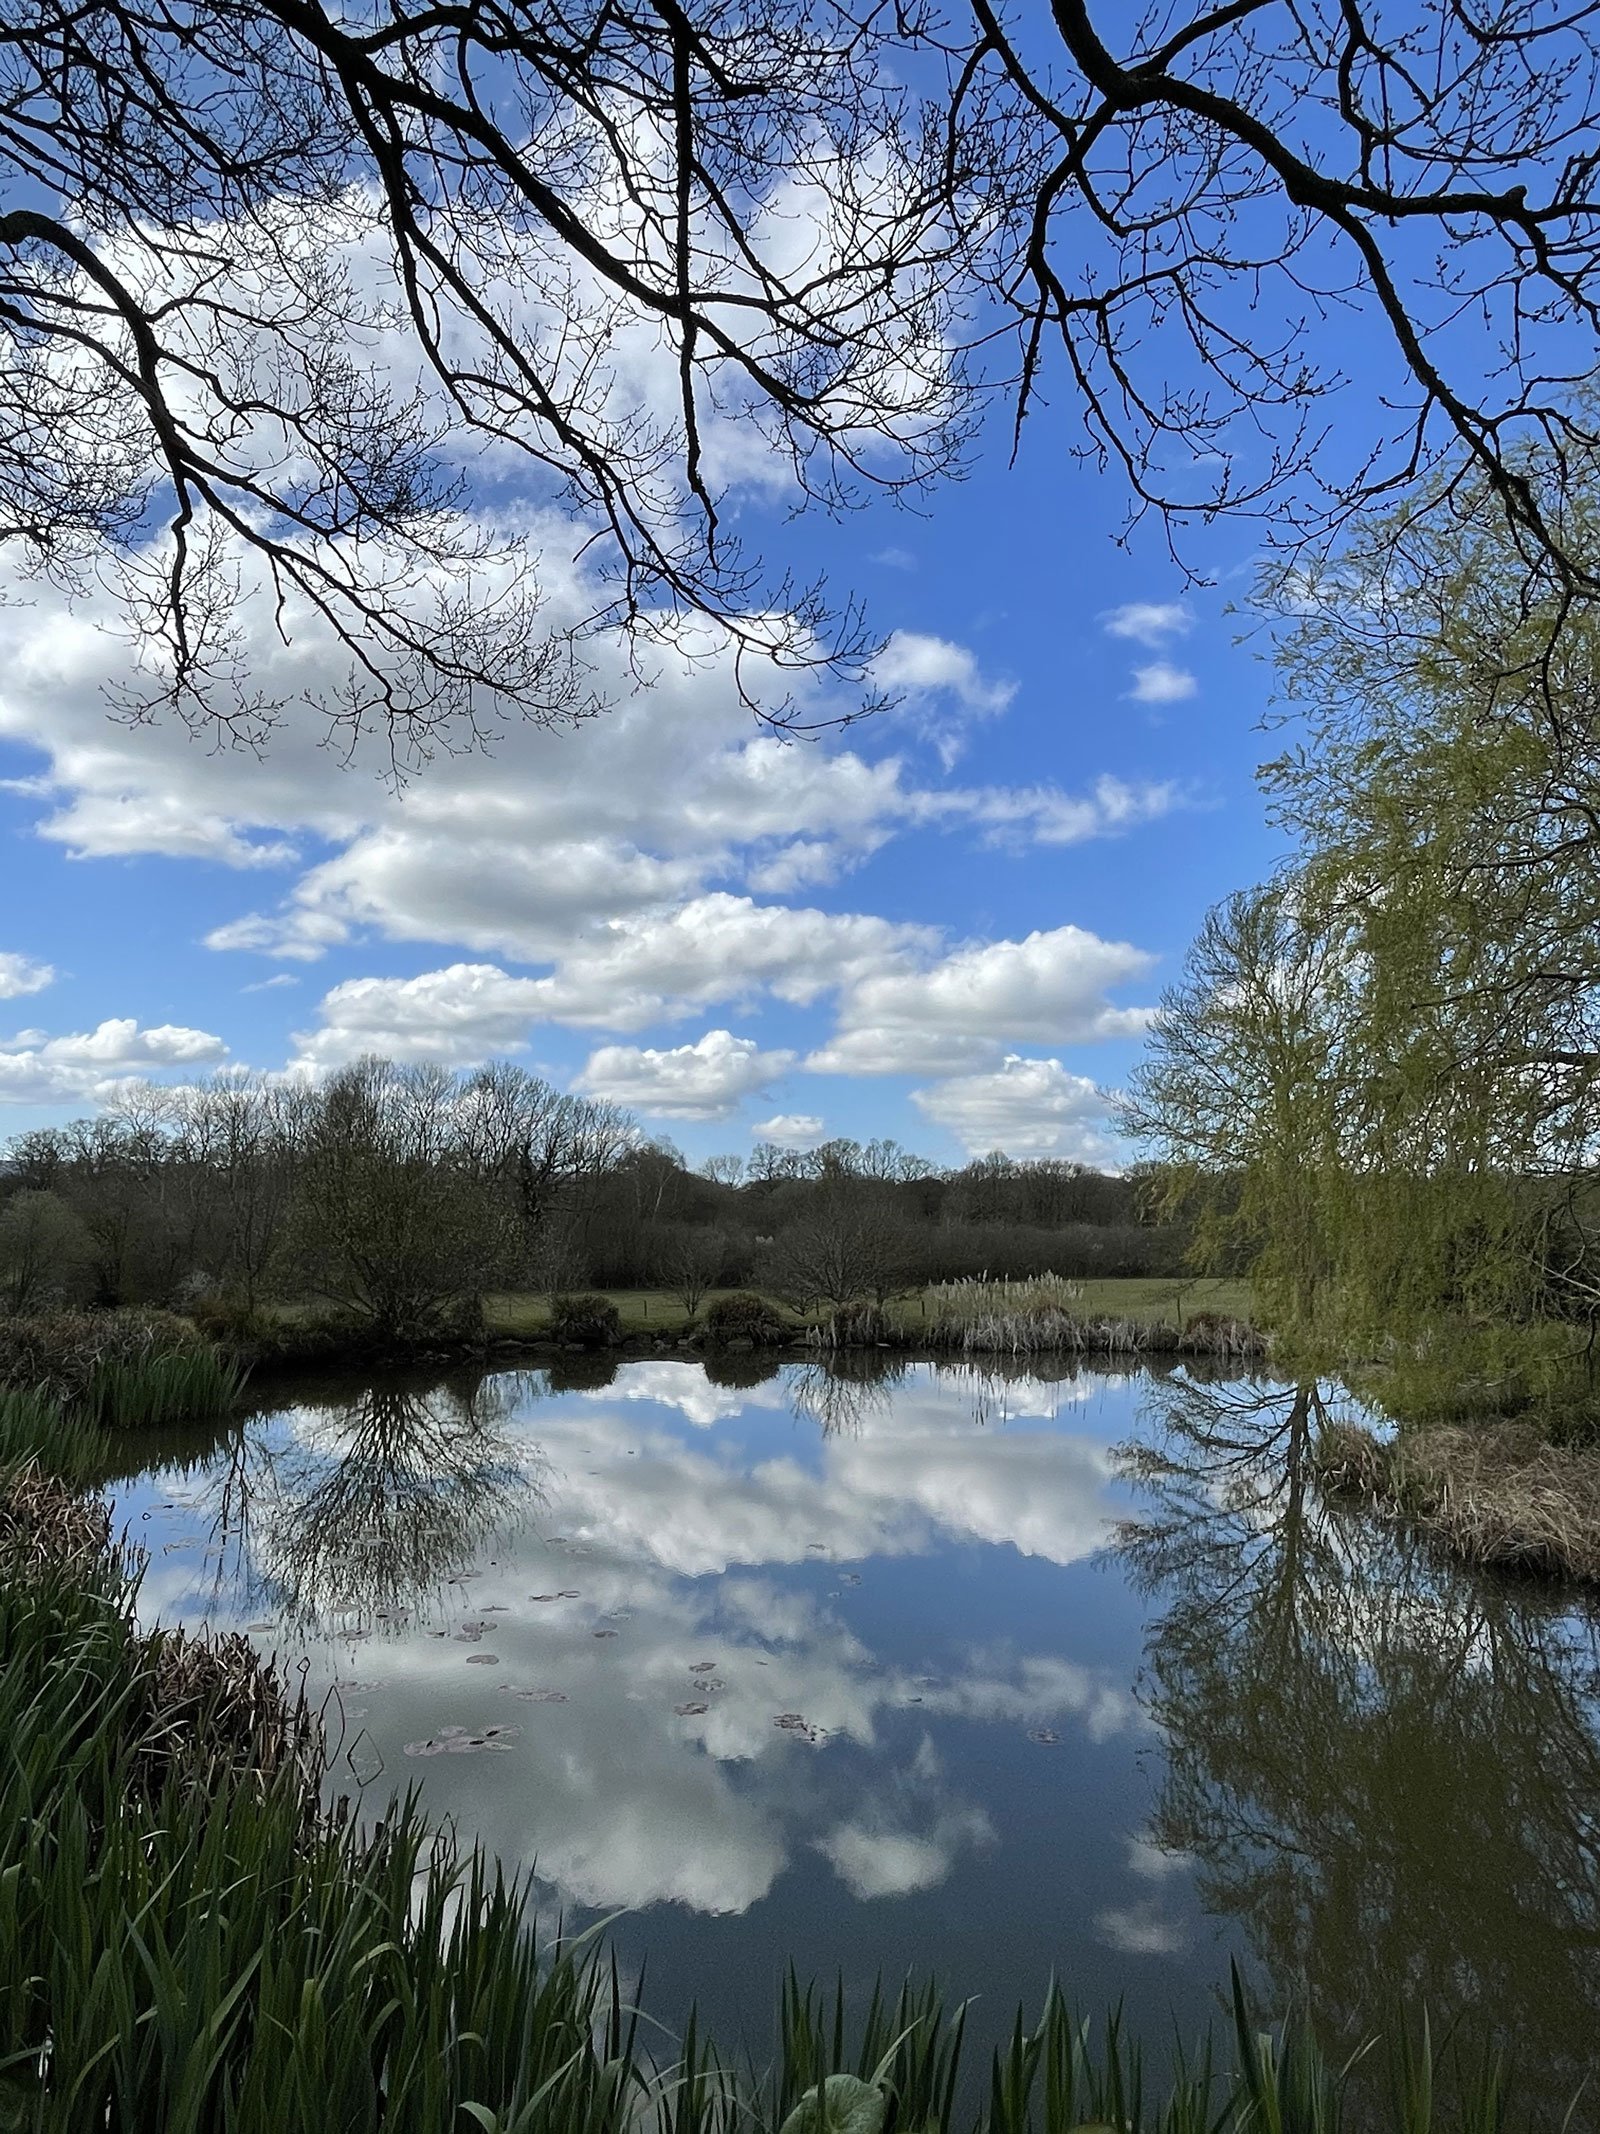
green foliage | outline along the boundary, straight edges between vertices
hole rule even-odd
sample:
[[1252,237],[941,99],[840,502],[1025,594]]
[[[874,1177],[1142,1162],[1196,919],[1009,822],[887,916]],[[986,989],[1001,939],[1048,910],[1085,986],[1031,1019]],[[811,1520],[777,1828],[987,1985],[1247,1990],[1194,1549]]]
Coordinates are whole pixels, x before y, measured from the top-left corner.
[[550,1334],[558,1341],[586,1348],[613,1347],[622,1337],[622,1323],[619,1308],[609,1299],[597,1293],[558,1296],[553,1300],[550,1311]]
[[84,1417],[104,1430],[147,1427],[163,1423],[196,1420],[226,1413],[238,1403],[246,1375],[243,1368],[208,1346],[194,1346],[152,1355],[132,1361],[109,1356],[94,1368],[79,1403]]
[[748,1341],[759,1347],[779,1344],[789,1338],[790,1330],[773,1306],[763,1297],[753,1292],[739,1291],[716,1298],[703,1313],[700,1324],[702,1338],[710,1345],[725,1345],[736,1340]]
[[70,1483],[84,1482],[99,1471],[104,1458],[104,1439],[98,1427],[81,1413],[67,1414],[49,1396],[34,1388],[0,1388],[0,1481],[29,1463],[37,1463],[45,1472]]

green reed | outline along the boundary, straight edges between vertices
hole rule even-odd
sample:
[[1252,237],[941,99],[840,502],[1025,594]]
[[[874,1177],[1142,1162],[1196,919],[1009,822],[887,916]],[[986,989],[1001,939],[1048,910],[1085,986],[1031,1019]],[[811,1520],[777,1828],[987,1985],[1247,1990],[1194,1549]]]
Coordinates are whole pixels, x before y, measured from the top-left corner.
[[239,1402],[246,1376],[245,1369],[208,1346],[196,1344],[130,1358],[108,1356],[98,1361],[90,1372],[78,1406],[86,1419],[103,1429],[135,1428],[202,1419],[224,1413]]

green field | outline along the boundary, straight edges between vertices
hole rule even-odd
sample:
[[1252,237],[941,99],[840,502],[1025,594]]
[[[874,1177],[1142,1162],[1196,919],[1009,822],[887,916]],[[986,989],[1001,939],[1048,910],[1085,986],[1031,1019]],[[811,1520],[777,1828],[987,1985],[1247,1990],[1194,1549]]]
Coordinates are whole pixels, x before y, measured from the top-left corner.
[[[1077,1309],[1087,1318],[1111,1317],[1183,1323],[1202,1311],[1247,1319],[1252,1308],[1249,1282],[1231,1278],[1142,1278],[1084,1280]],[[685,1335],[694,1323],[674,1293],[659,1289],[602,1291],[617,1306],[625,1334],[674,1339]],[[527,1293],[501,1293],[485,1299],[488,1332],[495,1338],[538,1338],[549,1329],[549,1309],[544,1297]],[[915,1292],[889,1305],[889,1314],[913,1331],[922,1313],[926,1292]],[[776,1306],[801,1329],[816,1315],[794,1314]],[[730,1293],[715,1289],[707,1299]]]

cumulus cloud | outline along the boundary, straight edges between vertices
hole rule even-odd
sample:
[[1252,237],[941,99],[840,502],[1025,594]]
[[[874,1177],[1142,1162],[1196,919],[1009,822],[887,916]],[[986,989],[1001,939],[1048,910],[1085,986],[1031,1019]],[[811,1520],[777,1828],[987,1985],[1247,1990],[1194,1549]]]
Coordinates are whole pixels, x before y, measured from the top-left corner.
[[916,692],[949,692],[969,711],[988,715],[1004,710],[1014,698],[1016,685],[985,678],[970,650],[942,637],[898,629],[888,640],[873,666],[873,679],[886,689]]
[[0,999],[21,997],[42,991],[54,982],[56,974],[53,967],[14,952],[0,953]]
[[1152,704],[1164,704],[1185,700],[1196,694],[1199,685],[1194,675],[1164,659],[1134,669],[1134,683],[1128,694],[1133,701]]
[[1106,1130],[1106,1099],[1091,1080],[1068,1071],[1058,1059],[1029,1059],[1011,1054],[996,1071],[960,1076],[912,1092],[912,1100],[929,1120],[946,1129],[973,1155],[1002,1147],[1014,1156],[1062,1156],[1093,1163],[1115,1161],[1118,1148]]
[[1100,619],[1107,634],[1120,639],[1135,641],[1151,649],[1159,649],[1173,638],[1187,635],[1193,625],[1194,618],[1191,610],[1181,601],[1154,602],[1134,601],[1105,612]]
[[664,1050],[610,1044],[593,1052],[574,1085],[586,1094],[611,1100],[654,1116],[691,1120],[712,1120],[728,1118],[747,1097],[760,1093],[794,1064],[794,1055],[786,1051],[762,1052],[753,1039],[736,1037],[724,1029],[711,1029],[694,1043]]
[[1107,989],[1147,974],[1155,959],[1128,943],[1111,942],[1071,925],[1010,940],[960,948],[928,968],[868,975],[846,990],[835,1035],[806,1061],[812,1070],[856,1074],[919,1073],[954,1074],[1000,1059],[1004,1042],[1070,1043],[1136,1034],[1148,1023],[1147,1009],[1114,1007],[1106,1000]]
[[947,1878],[960,1850],[994,1844],[996,1835],[989,1817],[980,1808],[950,1808],[917,1831],[888,1828],[874,1818],[857,1818],[837,1826],[816,1841],[816,1849],[827,1858],[846,1887],[859,1900],[905,1895],[937,1887]]
[[115,1092],[119,1082],[172,1070],[192,1071],[217,1065],[227,1057],[227,1045],[211,1033],[176,1025],[140,1026],[134,1018],[113,1018],[101,1022],[93,1031],[50,1037],[40,1030],[25,1030],[0,1047],[0,1102],[101,1101]]
[[755,1139],[774,1143],[783,1147],[803,1150],[817,1147],[826,1137],[825,1121],[815,1114],[781,1113],[753,1125],[751,1131]]
[[492,965],[459,963],[407,979],[355,979],[334,987],[320,1002],[321,1027],[296,1034],[299,1065],[312,1071],[337,1066],[370,1052],[401,1060],[464,1066],[492,1054],[519,1051],[526,1043],[528,1026],[539,1017],[543,995],[538,981],[515,977]]

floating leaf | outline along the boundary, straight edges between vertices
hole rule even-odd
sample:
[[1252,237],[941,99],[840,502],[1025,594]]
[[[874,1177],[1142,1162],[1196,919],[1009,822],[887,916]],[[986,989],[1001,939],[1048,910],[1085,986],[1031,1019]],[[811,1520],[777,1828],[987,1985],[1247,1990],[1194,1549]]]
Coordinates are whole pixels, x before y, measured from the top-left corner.
[[849,2073],[837,2073],[827,2077],[821,2085],[806,2092],[782,2126],[779,2134],[882,2134],[889,2101],[886,2091]]
[[598,1628],[592,1631],[592,1636],[597,1639],[608,1639],[617,1637],[618,1633],[614,1630],[606,1628]]
[[674,1711],[678,1716],[697,1716],[706,1714],[710,1707],[704,1702],[691,1702],[675,1704]]
[[713,1660],[704,1660],[690,1664],[689,1671],[695,1674],[704,1674],[713,1671],[717,1663]]
[[568,1701],[567,1693],[551,1688],[519,1688],[509,1683],[503,1683],[500,1687],[502,1693],[509,1694],[523,1701],[547,1703],[564,1703]]
[[495,1665],[499,1664],[498,1656],[487,1653],[477,1653],[467,1656],[466,1664],[473,1665]]

